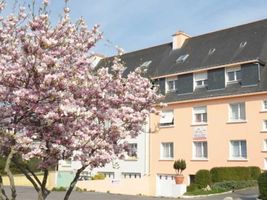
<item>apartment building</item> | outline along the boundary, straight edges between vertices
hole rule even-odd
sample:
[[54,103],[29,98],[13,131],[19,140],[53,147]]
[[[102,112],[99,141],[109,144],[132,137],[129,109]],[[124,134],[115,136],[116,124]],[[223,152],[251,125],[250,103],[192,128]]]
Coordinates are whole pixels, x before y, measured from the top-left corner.
[[[168,105],[161,110],[161,115],[151,115],[149,121],[149,128],[146,134],[146,147],[138,144],[138,148],[148,148],[148,150],[138,150],[145,153],[144,162],[149,166],[145,173],[147,178],[142,187],[142,194],[161,196],[173,196],[172,188],[174,184],[173,178],[175,174],[173,167],[174,160],[181,158],[186,160],[187,167],[183,174],[186,178],[184,183],[189,184],[194,178],[194,174],[200,169],[208,169],[221,166],[259,166],[262,170],[267,169],[267,42],[267,19],[205,34],[192,37],[182,32],[174,33],[172,42],[124,54],[121,58],[126,67],[125,75],[137,67],[144,69],[144,76],[149,77],[164,96],[163,102]],[[104,67],[109,67],[114,57],[110,57],[101,60],[97,66]],[[134,162],[127,164],[126,168],[130,171],[136,168]]]

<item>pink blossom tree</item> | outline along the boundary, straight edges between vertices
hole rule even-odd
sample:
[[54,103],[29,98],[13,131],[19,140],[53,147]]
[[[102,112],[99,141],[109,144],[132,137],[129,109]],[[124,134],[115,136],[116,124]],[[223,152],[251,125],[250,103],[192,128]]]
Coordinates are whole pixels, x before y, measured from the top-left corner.
[[[60,159],[72,159],[81,161],[82,166],[77,172],[66,193],[64,200],[68,199],[82,171],[88,168],[102,167],[116,158],[122,157],[127,149],[127,137],[135,137],[140,133],[145,120],[150,112],[154,112],[153,106],[159,98],[148,79],[141,76],[141,71],[137,69],[126,76],[123,75],[124,68],[118,57],[114,57],[113,65],[109,69],[105,68],[94,69],[92,62],[93,55],[89,51],[102,36],[97,25],[92,30],[88,30],[85,21],[81,19],[74,23],[69,18],[70,9],[66,6],[63,13],[57,24],[53,26],[48,15],[48,1],[44,0],[38,12],[20,7],[18,13],[0,18],[0,122],[1,126],[0,141],[0,154],[6,158],[8,163],[13,162],[31,182],[38,193],[38,199],[45,199],[50,192],[45,188],[50,168],[56,166]],[[22,161],[36,158],[40,159],[39,167],[44,173],[43,181],[39,179]],[[12,174],[7,164],[6,171],[12,183]],[[16,199],[16,189],[12,187],[12,199]],[[0,10],[5,9],[4,2],[0,2]],[[1,190],[0,197],[5,198],[6,194]],[[0,187],[2,182],[0,176]]]

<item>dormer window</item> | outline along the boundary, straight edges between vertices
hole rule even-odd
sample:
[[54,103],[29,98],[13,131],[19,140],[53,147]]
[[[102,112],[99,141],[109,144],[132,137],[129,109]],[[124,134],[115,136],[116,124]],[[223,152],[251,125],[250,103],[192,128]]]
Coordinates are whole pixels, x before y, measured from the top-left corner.
[[239,67],[236,67],[232,68],[226,68],[226,78],[227,84],[232,83],[239,82],[237,81],[241,80],[241,68]]
[[194,88],[199,88],[208,86],[207,85],[207,72],[204,72],[200,73],[195,73],[194,76]]
[[167,78],[166,81],[166,90],[167,92],[171,92],[176,90],[175,83],[177,79],[178,78],[175,77],[171,78]]
[[176,63],[181,63],[185,62],[185,61],[189,56],[189,54],[185,54],[180,56],[176,59]]

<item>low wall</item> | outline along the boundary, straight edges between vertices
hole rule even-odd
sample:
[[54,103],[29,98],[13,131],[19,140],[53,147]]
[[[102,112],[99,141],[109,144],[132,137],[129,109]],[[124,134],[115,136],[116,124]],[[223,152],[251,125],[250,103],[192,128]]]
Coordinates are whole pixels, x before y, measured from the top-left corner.
[[[31,186],[32,188],[32,185],[30,181],[23,175],[14,175],[14,179],[16,187],[17,186]],[[51,188],[55,187],[55,172],[49,172],[49,175],[47,183],[47,188],[51,189]],[[9,185],[9,180],[7,176],[3,176],[2,179],[3,177],[3,184],[5,185]],[[43,176],[44,175],[38,175],[36,176],[40,179],[38,180],[42,180]]]
[[80,188],[85,189],[88,191],[103,192],[107,192],[119,194],[138,195],[152,195],[150,194],[149,183],[149,179],[148,177],[145,177],[141,178],[128,178],[117,180],[106,179],[104,180],[97,180],[79,181],[76,186]]

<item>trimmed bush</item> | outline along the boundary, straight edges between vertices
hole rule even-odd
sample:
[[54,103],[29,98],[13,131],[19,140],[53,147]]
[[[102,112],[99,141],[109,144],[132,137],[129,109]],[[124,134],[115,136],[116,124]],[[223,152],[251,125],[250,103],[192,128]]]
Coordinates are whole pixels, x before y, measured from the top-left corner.
[[210,171],[208,170],[200,170],[196,173],[195,180],[195,184],[198,185],[199,188],[206,188],[208,184],[209,186],[211,183],[211,178]]
[[258,183],[260,196],[261,199],[267,200],[267,172],[265,172],[261,174],[260,175],[258,179]]
[[187,192],[192,192],[197,190],[198,189],[199,189],[197,184],[193,183],[188,186],[187,187]]
[[227,181],[234,181],[253,180],[257,180],[255,179],[258,175],[258,168],[256,167],[215,167],[210,170],[210,172],[212,180],[213,183]]
[[261,173],[261,169],[260,168],[255,166],[253,166],[249,167],[250,170],[251,180],[258,180],[259,177]]

